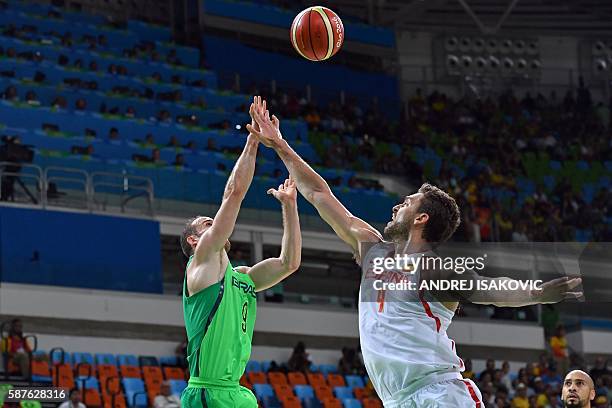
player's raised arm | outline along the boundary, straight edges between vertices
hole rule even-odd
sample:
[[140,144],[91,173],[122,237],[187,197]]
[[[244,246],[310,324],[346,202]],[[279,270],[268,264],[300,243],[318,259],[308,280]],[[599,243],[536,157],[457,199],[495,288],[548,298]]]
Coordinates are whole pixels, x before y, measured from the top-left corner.
[[259,126],[259,130],[247,124],[247,129],[265,145],[274,149],[283,161],[295,182],[300,193],[316,208],[322,219],[328,223],[342,240],[350,245],[356,255],[360,256],[360,242],[377,242],[382,240],[380,233],[373,227],[366,222],[351,214],[341,202],[335,197],[326,181],[301,158],[282,137],[279,126],[279,121],[274,115],[269,119],[267,111],[262,113],[254,110],[251,113],[253,119]]
[[[249,134],[246,144],[231,173],[226,184],[221,205],[210,226],[199,241],[194,252],[197,263],[203,262],[212,254],[221,250],[229,238],[233,231],[242,201],[245,196],[252,181],[254,175],[257,151],[259,142],[255,136]],[[260,109],[265,109],[265,104],[261,102],[261,98],[255,98],[254,102],[251,106],[251,110]]]
[[301,261],[301,255],[302,241],[296,200],[297,194],[295,183],[292,179],[287,179],[284,183],[279,186],[277,190],[273,189],[269,189],[267,193],[272,195],[281,202],[282,209],[283,225],[284,227],[280,257],[266,259],[249,268],[241,268],[243,272],[248,273],[255,284],[256,291],[265,290],[275,285],[297,270]]

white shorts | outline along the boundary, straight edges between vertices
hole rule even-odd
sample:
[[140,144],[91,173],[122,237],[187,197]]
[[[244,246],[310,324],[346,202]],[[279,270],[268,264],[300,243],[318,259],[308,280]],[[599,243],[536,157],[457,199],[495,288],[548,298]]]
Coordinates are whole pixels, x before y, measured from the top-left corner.
[[457,379],[453,379],[428,385],[416,391],[402,400],[395,403],[385,404],[385,408],[485,408],[480,391],[473,381],[466,379],[461,380]]

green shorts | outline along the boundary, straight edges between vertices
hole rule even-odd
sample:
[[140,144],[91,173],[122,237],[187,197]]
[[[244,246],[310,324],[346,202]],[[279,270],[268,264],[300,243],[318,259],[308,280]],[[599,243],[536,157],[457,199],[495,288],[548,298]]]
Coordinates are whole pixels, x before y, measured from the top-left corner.
[[235,390],[221,389],[201,388],[189,387],[185,388],[181,396],[181,408],[258,408],[257,400],[253,393],[247,388],[241,386]]

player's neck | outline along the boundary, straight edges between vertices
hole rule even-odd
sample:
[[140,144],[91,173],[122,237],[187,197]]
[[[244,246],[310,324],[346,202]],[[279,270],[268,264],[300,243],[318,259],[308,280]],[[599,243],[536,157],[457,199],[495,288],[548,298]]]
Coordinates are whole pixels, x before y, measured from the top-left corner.
[[426,252],[431,249],[431,245],[426,241],[421,238],[417,238],[412,236],[409,236],[408,240],[394,240],[395,250],[395,254],[401,255],[406,254],[408,255],[422,252]]

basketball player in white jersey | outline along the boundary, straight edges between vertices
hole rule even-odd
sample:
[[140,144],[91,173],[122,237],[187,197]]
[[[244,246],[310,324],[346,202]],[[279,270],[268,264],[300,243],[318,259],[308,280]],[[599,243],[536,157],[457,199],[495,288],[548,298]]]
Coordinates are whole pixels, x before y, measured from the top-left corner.
[[[260,131],[247,124],[247,129],[265,145],[274,149],[285,164],[296,184],[299,192],[312,204],[340,238],[352,248],[356,260],[363,270],[359,307],[360,342],[366,369],[375,388],[386,408],[461,407],[484,407],[479,390],[473,382],[462,378],[463,363],[456,353],[454,341],[449,339],[446,332],[460,300],[468,297],[471,302],[501,306],[522,306],[540,303],[553,303],[569,298],[580,298],[582,293],[570,291],[580,284],[580,279],[559,279],[543,284],[540,290],[471,292],[466,296],[436,293],[436,298],[424,291],[407,290],[391,291],[374,290],[373,283],[377,277],[390,281],[430,279],[429,272],[439,275],[438,271],[418,270],[411,271],[389,270],[379,275],[371,273],[375,258],[397,255],[431,255],[431,249],[449,239],[459,224],[459,210],[453,198],[438,188],[427,184],[392,208],[392,218],[385,228],[386,242],[378,231],[364,221],[352,215],[334,195],[325,180],[312,169],[289,145],[282,137],[277,117],[251,111],[251,116],[259,126]],[[467,275],[476,280],[481,278],[472,272]],[[499,281],[513,281],[509,278],[495,278]]]

